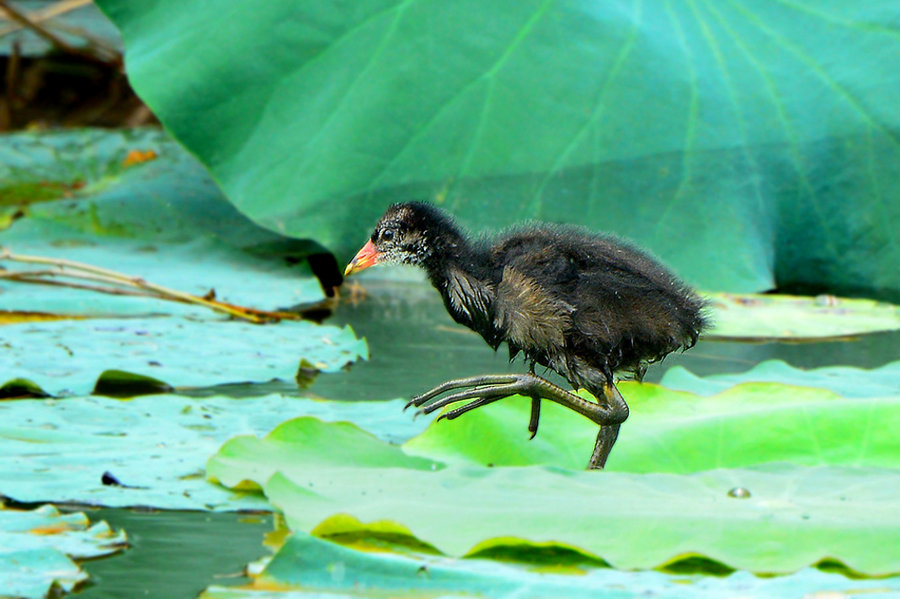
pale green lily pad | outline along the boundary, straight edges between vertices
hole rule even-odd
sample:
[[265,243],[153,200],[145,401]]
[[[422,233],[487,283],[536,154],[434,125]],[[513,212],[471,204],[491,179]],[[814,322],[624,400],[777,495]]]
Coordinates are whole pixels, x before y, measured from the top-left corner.
[[668,369],[659,384],[672,390],[681,390],[704,395],[716,394],[738,384],[749,381],[794,384],[828,389],[847,398],[858,398],[900,395],[900,361],[891,362],[881,367],[872,369],[864,369],[845,366],[828,366],[807,370],[796,368],[780,360],[767,360],[744,372],[736,374],[719,374],[701,377],[695,375],[682,367],[675,367]]
[[839,574],[831,574],[812,569],[805,569],[791,576],[759,577],[746,572],[737,572],[725,577],[665,574],[660,572],[625,572],[605,568],[575,569],[572,575],[556,574],[552,571],[530,570],[513,564],[477,559],[453,559],[437,556],[408,556],[358,551],[296,532],[279,550],[263,570],[254,588],[209,587],[200,599],[307,599],[312,597],[329,598],[382,598],[392,593],[423,597],[475,596],[498,597],[558,597],[594,599],[630,599],[634,597],[665,597],[669,599],[718,599],[735,596],[758,599],[794,599],[814,593],[846,593],[865,592],[867,597],[887,599],[900,591],[900,579],[852,580]]
[[[255,225],[228,203],[203,166],[164,132],[155,128],[113,131],[91,129],[34,133],[27,132],[0,136],[0,210],[27,214],[0,233],[0,243],[12,252],[77,261],[143,278],[149,282],[202,296],[214,289],[218,300],[269,310],[323,300],[323,291],[307,265],[287,264],[285,258],[295,261],[314,249],[309,244],[286,238]],[[128,314],[151,313],[208,314],[208,310],[152,299],[107,295],[75,289],[1,281],[5,309],[80,314]],[[15,270],[48,268],[4,261],[2,265]],[[145,162],[130,163],[135,153]]]
[[43,599],[53,586],[69,592],[89,577],[71,560],[96,558],[119,552],[126,547],[126,537],[124,531],[114,531],[104,522],[91,525],[86,515],[82,513],[61,514],[54,506],[45,505],[30,511],[16,510],[5,508],[0,503],[0,593],[4,596]]
[[319,371],[334,372],[359,359],[367,359],[368,351],[364,340],[358,339],[349,327],[340,328],[303,321],[283,321],[274,325],[256,325],[238,321],[198,321],[171,317],[166,318],[96,319],[26,323],[4,326],[2,330],[6,358],[0,370],[0,381],[18,378],[29,379],[51,394],[86,395],[92,390],[99,375],[104,371],[114,369],[152,377],[176,387],[205,386],[249,381],[262,382],[274,379],[293,380],[303,360]]
[[[428,424],[424,419],[413,421],[401,411],[402,402],[347,402],[300,399],[277,394],[239,400],[223,397],[212,397],[200,400],[171,395],[149,396],[126,401],[97,397],[75,397],[62,400],[21,400],[0,402],[0,494],[25,502],[53,501],[106,506],[150,506],[169,509],[268,510],[272,508],[260,495],[235,493],[204,480],[204,463],[225,441],[236,434],[263,435],[290,415],[310,414],[326,420],[351,420],[377,433],[384,441],[397,443],[420,432]],[[104,485],[101,478],[108,472],[125,487]]]
[[[320,285],[307,266],[288,266],[283,260],[256,256],[231,247],[209,234],[198,233],[192,241],[173,243],[121,238],[87,233],[55,223],[28,218],[17,222],[10,230],[0,232],[0,244],[13,253],[75,261],[141,278],[152,283],[202,297],[214,290],[217,300],[256,308],[272,310],[322,300],[324,296]],[[207,308],[150,298],[106,294],[87,290],[0,280],[4,301],[4,309],[82,315],[184,314],[197,318],[220,318]],[[2,261],[2,266],[15,271],[45,270],[50,267]]]
[[85,513],[60,513],[55,506],[47,504],[30,511],[23,511],[0,507],[0,547],[31,550],[51,546],[76,559],[88,559],[111,554],[122,550],[126,543],[126,534],[122,531],[113,531],[105,521],[92,525]]
[[44,548],[9,552],[0,549],[0,583],[6,596],[10,597],[32,599],[45,599],[50,591],[56,587],[68,592],[90,577],[77,564],[64,554],[52,548]]
[[714,327],[705,335],[714,338],[737,339],[768,339],[807,340],[827,338],[841,338],[865,333],[900,330],[900,307],[892,304],[863,299],[838,298],[830,295],[807,297],[778,295],[736,294],[717,293],[708,295],[710,302],[709,308]]
[[[687,475],[576,471],[557,467],[497,467],[447,466],[435,459],[430,468],[421,468],[422,460],[396,451],[372,452],[373,438],[357,428],[355,439],[348,425],[325,425],[308,418],[284,424],[265,456],[267,465],[260,470],[259,451],[248,438],[229,441],[209,462],[208,475],[228,485],[240,485],[249,479],[260,485],[270,501],[284,512],[291,530],[332,534],[366,531],[409,535],[447,555],[458,556],[512,544],[560,545],[600,558],[620,569],[650,569],[697,554],[738,569],[772,573],[790,572],[832,557],[853,570],[873,576],[900,572],[900,549],[892,541],[900,531],[900,517],[896,512],[897,469],[772,465],[754,470],[715,470]],[[363,464],[334,461],[308,445],[293,448],[281,442],[290,426],[294,437],[325,436],[331,427],[344,452],[366,456]],[[739,487],[751,490],[750,499],[729,498],[729,490]]]
[[248,249],[267,245],[286,238],[255,225],[228,202],[204,167],[189,153],[160,128],[147,127],[136,129],[77,129],[13,133],[0,136],[0,209],[10,213],[19,209],[30,219],[58,223],[90,234],[172,243],[188,242],[196,238],[213,236],[232,247]]

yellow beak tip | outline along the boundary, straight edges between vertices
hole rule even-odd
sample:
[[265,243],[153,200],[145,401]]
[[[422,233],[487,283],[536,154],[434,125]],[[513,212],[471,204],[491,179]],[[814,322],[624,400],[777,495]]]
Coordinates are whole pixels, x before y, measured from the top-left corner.
[[344,272],[345,277],[374,265],[378,262],[378,252],[371,240],[369,240],[350,262],[347,266]]

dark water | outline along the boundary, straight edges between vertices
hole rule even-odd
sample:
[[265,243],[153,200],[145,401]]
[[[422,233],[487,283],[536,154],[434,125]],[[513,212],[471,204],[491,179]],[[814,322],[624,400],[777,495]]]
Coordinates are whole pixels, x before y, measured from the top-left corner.
[[[347,372],[319,375],[308,388],[300,391],[292,381],[258,385],[238,385],[191,393],[197,395],[223,392],[237,397],[278,391],[290,394],[342,400],[376,400],[410,396],[450,378],[495,372],[522,372],[524,368],[521,361],[509,364],[503,351],[495,353],[475,334],[453,323],[446,313],[436,292],[423,283],[372,281],[365,283],[369,296],[359,301],[344,301],[328,324],[350,324],[359,335],[367,338],[372,359],[352,366]],[[117,509],[104,509],[89,513],[93,521],[103,519],[126,530],[134,547],[117,557],[89,562],[84,566],[93,577],[91,585],[77,596],[84,599],[147,597],[193,597],[209,584],[240,584],[247,580],[238,576],[247,562],[268,554],[262,545],[263,534],[271,529],[271,518],[194,512],[165,512],[143,513]],[[900,358],[900,333],[867,335],[851,341],[808,343],[748,343],[701,341],[692,351],[670,357],[650,369],[645,380],[657,382],[668,367],[678,364],[700,375],[743,371],[766,359],[781,359],[797,367],[808,368],[831,365],[847,365],[872,368]]]
[[252,515],[233,513],[158,511],[152,512],[105,508],[86,512],[92,522],[106,520],[112,527],[125,529],[131,547],[117,556],[85,562],[82,567],[91,575],[91,582],[76,596],[81,599],[181,598],[195,597],[210,584],[230,585],[250,582],[242,575],[246,564],[269,553],[262,546],[263,535],[273,529],[272,515]]

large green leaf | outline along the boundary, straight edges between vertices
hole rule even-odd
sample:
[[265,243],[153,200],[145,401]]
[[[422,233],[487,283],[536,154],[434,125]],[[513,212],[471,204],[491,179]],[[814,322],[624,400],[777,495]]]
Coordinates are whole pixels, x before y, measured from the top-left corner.
[[[861,573],[874,575],[900,572],[900,550],[892,541],[900,531],[900,522],[895,509],[897,469],[777,466],[748,470],[715,470],[687,475],[576,471],[557,467],[499,467],[445,466],[437,460],[424,470],[422,461],[394,450],[373,451],[373,437],[348,425],[326,424],[302,418],[278,427],[270,440],[235,439],[226,444],[207,466],[209,475],[229,485],[238,485],[249,479],[260,485],[270,501],[284,512],[291,529],[327,535],[366,532],[414,537],[449,555],[462,555],[510,545],[560,545],[596,556],[621,569],[652,568],[693,555],[701,555],[737,568],[760,572],[790,572],[830,557]],[[303,442],[292,449],[283,439],[327,435],[329,430],[340,440],[342,453],[359,456],[359,461],[335,460]],[[730,498],[729,490],[739,487],[750,490],[749,498]]]
[[[597,428],[580,416],[546,401],[537,439],[527,441],[528,399],[512,398],[479,409],[454,422],[438,422],[397,449],[348,424],[327,424],[310,417],[285,422],[263,439],[246,436],[229,440],[209,462],[206,475],[231,487],[259,486],[285,514],[292,528],[324,536],[365,534],[413,537],[453,556],[510,544],[561,544],[607,560],[618,568],[649,568],[692,555],[701,555],[737,568],[769,572],[791,571],[830,557],[868,575],[900,572],[900,551],[883,548],[900,524],[893,516],[900,456],[900,443],[894,434],[900,424],[900,396],[846,399],[830,391],[791,384],[746,382],[710,398],[649,384],[623,383],[620,388],[632,407],[632,416],[624,425],[605,473],[583,471]],[[749,498],[740,498],[737,488],[749,489]]]
[[[781,461],[812,465],[874,466],[900,468],[900,441],[893,432],[900,423],[900,397],[846,400],[828,391],[791,385],[745,383],[710,398],[670,390],[651,384],[623,383],[618,385],[631,408],[631,415],[621,429],[619,439],[607,466],[611,470],[635,472],[694,472],[717,468],[734,468]],[[457,423],[437,423],[405,445],[409,452],[455,462],[500,465],[552,464],[575,469],[585,466],[597,431],[593,424],[574,412],[546,401],[542,407],[542,429],[534,440],[529,441],[525,430],[530,408],[529,399],[518,397],[480,408]]]
[[126,537],[124,531],[114,531],[103,521],[91,526],[85,513],[61,514],[53,505],[44,505],[29,511],[7,509],[0,502],[0,594],[5,597],[40,599],[46,597],[52,588],[70,591],[79,583],[87,579],[88,575],[73,562],[72,558],[84,560],[105,556],[119,552],[126,547]]
[[900,7],[892,0],[861,3],[797,1],[706,2],[550,0],[445,3],[384,0],[360,4],[323,0],[299,5],[289,0],[231,2],[226,11],[212,4],[163,1],[98,0],[99,5],[123,32],[129,74],[136,90],[175,135],[209,167],[231,200],[253,219],[274,230],[320,241],[348,258],[387,203],[400,198],[431,197],[458,215],[465,224],[481,229],[508,225],[512,216],[579,223],[620,233],[650,247],[696,284],[735,291],[768,289],[775,285],[805,285],[896,295],[900,289],[900,250],[894,224],[900,217],[900,105],[895,101],[900,43],[896,28]]
[[[327,402],[273,395],[237,400],[219,396],[198,400],[168,394],[124,401],[98,397],[75,397],[62,400],[25,400],[0,402],[0,494],[24,502],[54,501],[107,506],[149,506],[168,509],[212,509],[217,510],[272,509],[259,495],[237,494],[205,481],[203,474],[205,462],[228,439],[237,434],[263,435],[290,415],[312,415],[325,420],[350,420],[378,434],[379,438],[396,444],[422,431],[426,424],[424,420],[413,421],[400,410],[403,402]],[[103,484],[105,472],[123,485]],[[319,450],[329,444],[325,442],[314,445]]]
[[[631,406],[631,416],[623,427],[607,468],[618,471],[687,473],[720,468],[732,468],[784,461],[809,465],[837,465],[900,468],[900,444],[894,432],[900,424],[900,397],[845,400],[828,391],[791,385],[745,383],[711,398],[671,391],[652,384],[627,383],[619,385]],[[598,428],[581,416],[550,402],[543,402],[540,434],[530,441],[526,429],[530,406],[528,398],[517,397],[480,408],[454,423],[438,422],[404,444],[406,454],[431,458],[438,469],[444,462],[493,466],[518,466],[543,464],[575,469],[585,466]],[[228,469],[220,470],[223,460],[235,454],[240,463],[257,455],[252,475],[239,468],[246,479],[261,481],[281,469],[290,469],[298,453],[320,453],[335,432],[314,420],[288,421],[277,428],[264,440],[241,436],[225,446],[210,465],[209,473],[217,479],[222,473],[230,486],[239,482]],[[377,453],[363,451],[355,459],[381,463]],[[411,458],[404,467],[419,468],[423,465]],[[351,462],[354,458],[339,452],[340,459]],[[314,429],[317,442],[309,439]]]
[[[4,209],[26,214],[0,233],[0,242],[12,253],[79,262],[116,271],[201,297],[213,290],[219,300],[261,308],[274,309],[323,299],[321,286],[308,270],[288,266],[280,255],[258,255],[262,249],[282,245],[286,239],[257,227],[226,202],[201,165],[159,130],[149,129],[113,132],[91,130],[3,136],[0,148],[4,181],[0,196]],[[172,385],[202,386],[277,378],[292,380],[300,366],[333,372],[368,354],[365,345],[350,330],[318,326],[308,322],[285,322],[271,328],[226,321],[204,308],[146,298],[104,294],[79,288],[38,285],[2,280],[3,309],[97,316],[173,313],[190,317],[42,322],[4,326],[3,334],[7,357],[0,371],[0,383],[16,378],[29,379],[50,393],[88,394],[102,371],[118,370],[151,377]],[[3,261],[10,272],[44,271],[52,267]]]
[[623,572],[607,568],[575,569],[572,576],[555,573],[552,562],[560,563],[561,552],[550,553],[546,567],[531,569],[513,564],[479,559],[456,560],[437,556],[401,556],[376,552],[358,551],[297,532],[292,536],[265,567],[251,588],[211,587],[201,595],[201,599],[307,599],[314,593],[322,597],[364,597],[379,598],[398,593],[420,596],[461,596],[515,597],[520,598],[556,597],[602,599],[632,598],[637,596],[662,597],[669,599],[717,599],[735,596],[764,599],[794,599],[814,593],[866,592],[866,596],[887,597],[900,591],[899,579],[853,580],[840,575],[805,569],[792,576],[758,577],[746,572],[738,572],[726,577],[666,574],[658,572]]

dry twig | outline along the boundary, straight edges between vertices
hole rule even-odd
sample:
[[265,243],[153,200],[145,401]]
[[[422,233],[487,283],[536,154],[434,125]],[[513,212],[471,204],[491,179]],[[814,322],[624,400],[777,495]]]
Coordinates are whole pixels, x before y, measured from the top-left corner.
[[[105,44],[98,44],[96,38],[90,35],[82,36],[88,43],[88,48],[82,48],[71,45],[42,24],[41,21],[74,9],[86,4],[82,0],[60,3],[64,6],[47,14],[27,14],[10,5],[7,0],[0,0],[0,9],[6,13],[10,21],[14,22],[18,27],[27,28],[59,50],[66,53],[79,56],[89,60],[120,67],[123,59],[119,53]],[[6,27],[3,33],[14,31],[17,27]]]
[[[112,294],[150,297],[159,299],[204,306],[213,310],[255,323],[273,322],[284,319],[297,320],[301,319],[303,315],[292,312],[268,311],[245,307],[198,296],[152,283],[142,278],[87,264],[63,259],[11,253],[7,248],[0,248],[0,261],[5,261],[52,266],[48,269],[21,271],[0,270],[0,278],[12,281],[70,287]],[[81,281],[88,281],[92,284],[78,283],[59,279],[71,279]]]

